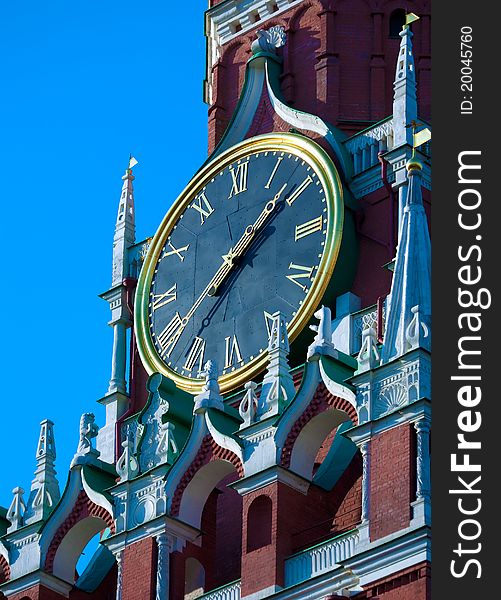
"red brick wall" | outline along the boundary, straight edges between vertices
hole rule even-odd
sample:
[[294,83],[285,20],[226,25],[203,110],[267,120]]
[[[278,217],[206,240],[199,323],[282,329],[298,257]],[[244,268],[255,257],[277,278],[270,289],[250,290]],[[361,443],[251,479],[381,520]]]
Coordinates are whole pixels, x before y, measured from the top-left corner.
[[411,514],[410,504],[413,500],[414,465],[413,448],[413,428],[409,425],[403,425],[384,432],[372,438],[370,443],[371,457],[370,506],[370,540],[376,540],[404,528],[409,526]]
[[65,596],[61,595],[54,591],[49,589],[41,585],[37,585],[32,588],[28,590],[7,597],[10,600],[62,600]]
[[188,543],[182,552],[174,552],[171,558],[171,569],[174,574],[170,594],[170,600],[182,600],[184,596],[185,574],[185,561],[190,557],[195,558],[201,563],[205,571],[205,591],[209,591],[220,586],[240,578],[242,537],[242,499],[238,493],[226,486],[237,478],[236,472],[224,478],[210,495],[203,510],[201,525],[202,536],[200,545]]
[[[364,128],[368,123],[377,121],[391,114],[393,97],[393,82],[400,39],[389,39],[389,17],[394,8],[401,8],[401,2],[387,2],[378,13],[374,12],[364,0],[353,0],[336,5],[336,11],[323,9],[333,4],[327,0],[306,0],[301,5],[261,24],[227,44],[219,61],[214,67],[215,75],[213,79],[214,103],[209,110],[209,152],[220,139],[235,107],[242,85],[246,61],[250,56],[250,47],[257,29],[279,24],[285,26],[288,37],[287,45],[279,51],[283,58],[282,91],[287,102],[298,108],[319,116],[351,134]],[[414,34],[414,52],[418,87],[419,115],[426,120],[430,120],[430,10],[428,0],[417,0],[410,9],[423,18],[412,26]]]
[[125,547],[123,558],[123,587],[122,600],[136,600],[140,598],[147,600],[154,596],[156,576],[157,547],[155,538],[149,537]]
[[422,564],[414,566],[399,573],[378,581],[372,584],[363,592],[354,597],[357,600],[364,600],[368,598],[386,600],[427,600],[431,599],[431,568],[429,563],[422,563]]

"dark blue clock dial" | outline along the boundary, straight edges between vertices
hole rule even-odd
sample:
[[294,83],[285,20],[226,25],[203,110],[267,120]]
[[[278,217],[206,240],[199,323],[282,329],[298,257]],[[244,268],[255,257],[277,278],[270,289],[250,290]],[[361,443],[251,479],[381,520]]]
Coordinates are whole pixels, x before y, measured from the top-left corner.
[[227,166],[205,184],[191,199],[170,232],[157,260],[150,289],[149,308],[150,335],[158,355],[168,368],[185,377],[196,378],[207,360],[215,360],[222,374],[230,373],[246,365],[266,350],[271,315],[280,310],[289,324],[301,309],[317,275],[324,251],[329,218],[325,190],[313,166],[294,153],[275,151],[252,152]]

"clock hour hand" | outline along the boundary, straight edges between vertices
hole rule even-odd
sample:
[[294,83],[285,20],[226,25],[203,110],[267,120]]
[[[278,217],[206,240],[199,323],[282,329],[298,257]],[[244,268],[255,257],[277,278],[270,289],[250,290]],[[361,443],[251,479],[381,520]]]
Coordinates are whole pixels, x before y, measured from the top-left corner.
[[163,355],[170,356],[173,349],[183,332],[187,324],[206,296],[214,296],[222,283],[233,269],[236,260],[242,256],[251,244],[256,234],[267,221],[274,209],[287,185],[286,182],[272,200],[268,201],[258,217],[253,224],[247,226],[243,234],[232,249],[231,247],[227,254],[222,256],[223,262],[203,291],[190,309],[182,319],[179,314],[176,325],[169,330],[169,335],[165,337],[165,341]]
[[222,257],[224,262],[223,264],[229,267],[223,270],[219,276],[217,273],[211,282],[211,288],[207,294],[211,296],[216,295],[218,289],[233,268],[237,259],[241,257],[250,246],[256,234],[268,220],[288,183],[285,183],[272,200],[268,201],[262,211],[253,224],[247,226],[243,234],[237,242],[234,247],[230,249],[228,253]]

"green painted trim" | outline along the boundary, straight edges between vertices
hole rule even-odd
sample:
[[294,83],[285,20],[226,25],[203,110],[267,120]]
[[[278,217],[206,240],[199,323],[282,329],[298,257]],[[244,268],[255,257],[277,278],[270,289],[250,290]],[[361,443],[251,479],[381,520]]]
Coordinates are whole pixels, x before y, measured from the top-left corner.
[[242,579],[238,579],[231,582],[218,587],[206,592],[201,596],[198,597],[198,600],[203,600],[201,599],[206,598],[210,595],[217,592],[225,589],[226,588],[236,584],[240,582],[241,580]]
[[389,115],[381,120],[373,123],[373,124],[368,126],[362,130],[345,139],[343,143],[345,143],[369,131],[375,127],[380,125],[392,119],[394,115]]

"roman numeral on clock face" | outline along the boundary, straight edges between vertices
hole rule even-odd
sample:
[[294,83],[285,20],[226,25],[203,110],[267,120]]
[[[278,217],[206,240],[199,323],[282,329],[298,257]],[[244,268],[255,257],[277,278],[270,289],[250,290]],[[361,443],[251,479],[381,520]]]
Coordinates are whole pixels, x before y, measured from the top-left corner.
[[299,265],[294,264],[291,262],[288,269],[293,269],[298,271],[298,273],[287,275],[286,276],[291,282],[295,284],[300,287],[305,293],[308,289],[307,285],[304,285],[300,280],[304,279],[308,280],[310,279],[314,269],[314,267],[310,267]]
[[300,225],[296,225],[295,230],[295,242],[302,238],[309,235],[321,230],[323,222],[322,215],[318,217]]
[[201,225],[205,224],[205,220],[214,212],[214,208],[211,205],[204,191],[192,202],[191,208],[195,209],[200,215],[201,221]]
[[242,361],[242,357],[236,336],[230,337],[225,337],[225,364],[224,368],[226,369],[232,366],[235,362],[238,363]]
[[183,368],[191,372],[197,363],[198,365],[198,371],[201,371],[203,366],[205,347],[206,343],[204,339],[197,336],[194,339],[187,357],[185,364]]
[[281,162],[283,159],[283,157],[278,157],[276,163],[267,183],[265,186],[265,189],[269,189],[275,175],[279,167]]
[[232,185],[228,199],[232,199],[232,196],[237,195],[247,190],[247,189],[248,160],[237,165],[236,169],[230,166],[229,171],[231,175]]
[[295,201],[313,181],[312,177],[308,175],[305,179],[287,199],[286,197],[286,202],[291,206]]
[[177,341],[183,332],[183,328],[181,328],[182,320],[180,314],[177,312],[171,320],[157,337],[157,340],[161,348],[161,357],[165,356],[169,357]]
[[162,294],[153,294],[152,299],[152,308],[154,311],[163,306],[177,299],[177,284],[175,283],[172,287]]
[[173,244],[169,241],[167,245],[171,248],[171,251],[164,251],[163,255],[160,257],[160,261],[161,260],[166,257],[173,255],[177,255],[182,263],[186,257],[181,253],[188,250],[190,245],[189,244],[183,247],[179,248],[175,248]]

